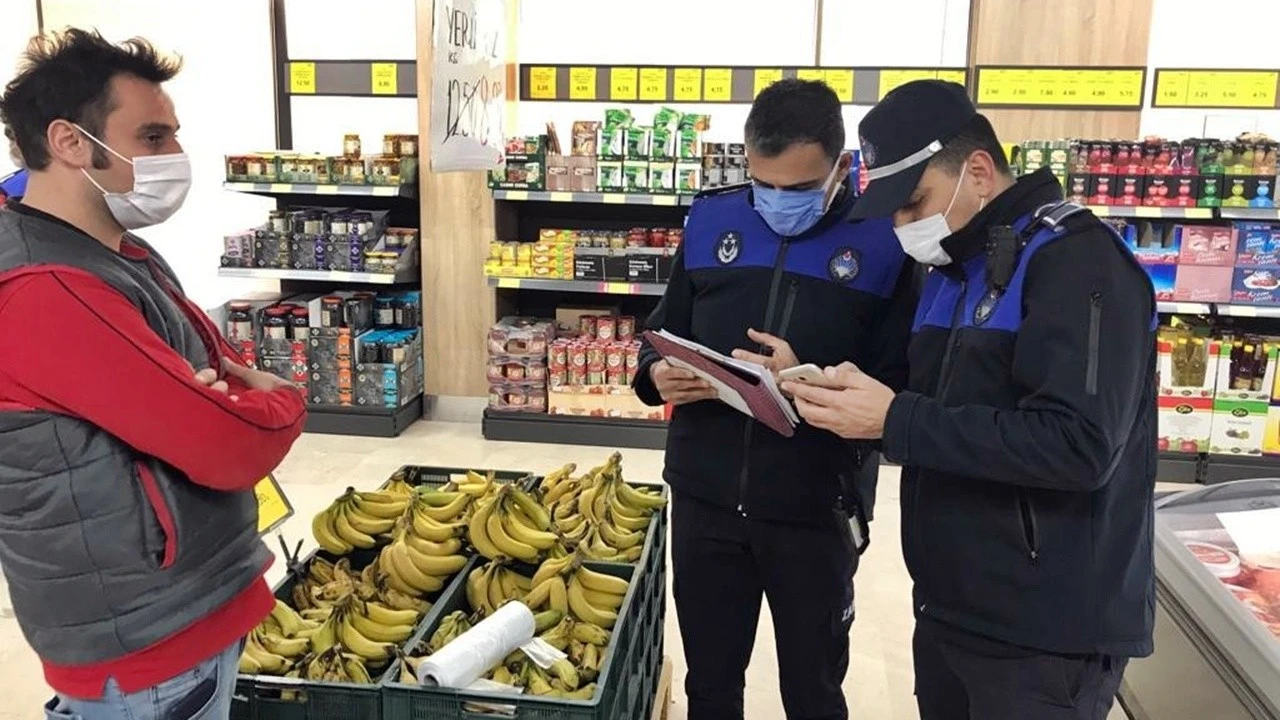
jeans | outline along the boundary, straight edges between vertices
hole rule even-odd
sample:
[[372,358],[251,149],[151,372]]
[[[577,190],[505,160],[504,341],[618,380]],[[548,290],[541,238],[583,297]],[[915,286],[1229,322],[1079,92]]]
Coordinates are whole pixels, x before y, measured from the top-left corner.
[[177,676],[152,687],[130,694],[123,693],[114,679],[109,679],[103,697],[96,701],[57,696],[44,707],[47,720],[228,720],[230,713],[242,644],[238,641],[218,655]]

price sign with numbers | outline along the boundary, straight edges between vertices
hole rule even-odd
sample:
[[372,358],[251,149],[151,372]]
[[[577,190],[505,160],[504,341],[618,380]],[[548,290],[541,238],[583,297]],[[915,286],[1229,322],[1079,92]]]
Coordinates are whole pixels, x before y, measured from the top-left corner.
[[395,62],[385,63],[371,63],[371,79],[372,95],[397,95],[397,66]]
[[258,534],[264,535],[276,529],[294,514],[294,509],[276,480],[272,475],[268,475],[257,483],[254,490],[258,508]]
[[757,96],[766,88],[782,79],[782,69],[775,69],[759,68],[754,71],[753,97]]
[[638,68],[615,67],[610,69],[610,100],[617,101],[636,100],[638,96]]
[[854,73],[853,69],[834,68],[825,70],[823,74],[823,79],[832,89],[842,103],[852,103],[854,96]]
[[557,92],[557,68],[553,67],[535,66],[530,68],[529,77],[529,98],[535,100],[555,100]]
[[797,77],[799,80],[810,81],[824,81],[824,71],[820,68],[799,68],[797,71]]
[[1280,70],[1237,70],[1157,69],[1154,107],[1178,107],[1239,109],[1250,108],[1277,108],[1277,87],[1280,83]]
[[571,67],[569,72],[570,80],[570,100],[596,100],[596,91],[597,69],[593,67]]
[[639,73],[640,81],[640,101],[664,101],[668,100],[667,89],[667,82],[668,72],[666,68],[642,68]]
[[1180,107],[1188,104],[1189,94],[1190,73],[1185,71],[1175,71],[1157,70],[1155,86],[1155,93],[1154,106]]
[[1145,69],[1139,68],[990,67],[978,67],[977,98],[979,105],[1079,108],[1090,107],[1113,108],[1138,108],[1142,106],[1144,87]]
[[290,94],[314,94],[316,90],[316,67],[314,62],[290,62],[289,68]]
[[733,70],[726,68],[707,68],[704,73],[704,100],[708,102],[729,102],[732,97]]
[[684,102],[699,102],[702,98],[703,70],[696,68],[677,68],[674,72],[674,88],[673,97],[675,101]]

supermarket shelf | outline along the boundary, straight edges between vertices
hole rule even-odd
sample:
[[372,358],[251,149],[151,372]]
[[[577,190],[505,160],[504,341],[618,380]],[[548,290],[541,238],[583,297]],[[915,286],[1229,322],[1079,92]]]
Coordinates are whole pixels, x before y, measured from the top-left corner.
[[1241,456],[1210,454],[1207,458],[1207,465],[1203,480],[1204,484],[1217,484],[1241,479],[1260,478],[1273,478],[1280,477],[1280,457],[1250,456]]
[[674,195],[570,192],[557,192],[522,190],[507,190],[495,189],[493,193],[495,200],[518,201],[608,204],[663,206],[691,205],[694,196]]
[[1230,220],[1265,221],[1280,221],[1280,209],[1274,208],[1228,208],[1224,207],[1219,209],[1219,217]]
[[1210,220],[1215,218],[1214,208],[1153,207],[1141,206],[1096,206],[1092,205],[1088,208],[1098,217],[1138,218],[1149,219],[1187,219]]
[[232,191],[264,195],[316,195],[392,197],[417,198],[417,185],[327,185],[278,183],[223,182],[223,189]]
[[1158,456],[1158,471],[1156,479],[1159,482],[1169,482],[1194,484],[1199,482],[1201,470],[1202,455],[1170,452],[1160,452]]
[[1220,316],[1254,318],[1280,318],[1280,306],[1239,305],[1215,303],[1158,302],[1158,309],[1159,313],[1180,314],[1209,315],[1215,314]]
[[666,443],[667,424],[647,421],[584,418],[533,413],[506,413],[486,410],[482,424],[483,436],[489,440],[572,445],[584,445],[617,448],[663,449]]
[[644,296],[663,296],[667,286],[663,284],[607,282],[521,278],[489,277],[488,284],[492,287],[503,289],[518,289],[615,295]]
[[399,271],[395,274],[379,273],[318,270],[304,270],[269,268],[224,268],[218,268],[218,277],[259,279],[294,280],[338,283],[390,285],[404,283],[415,283],[421,281],[421,274],[418,268],[410,268]]
[[309,406],[307,419],[304,430],[311,433],[393,438],[398,436],[410,425],[424,417],[424,410],[430,406],[430,397],[419,396],[399,409],[319,406]]

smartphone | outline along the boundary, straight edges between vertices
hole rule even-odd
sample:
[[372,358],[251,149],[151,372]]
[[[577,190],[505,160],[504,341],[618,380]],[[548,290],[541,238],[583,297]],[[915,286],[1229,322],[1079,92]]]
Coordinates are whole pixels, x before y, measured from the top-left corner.
[[783,381],[803,383],[819,387],[831,389],[840,389],[827,378],[821,368],[813,364],[803,364],[779,372],[778,378]]

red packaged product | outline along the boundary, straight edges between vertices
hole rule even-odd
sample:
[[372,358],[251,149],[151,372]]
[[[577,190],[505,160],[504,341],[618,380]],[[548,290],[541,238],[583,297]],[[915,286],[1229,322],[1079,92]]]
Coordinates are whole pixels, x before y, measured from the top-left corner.
[[674,229],[667,232],[667,247],[675,248],[679,247],[683,240],[683,229]]
[[597,318],[596,327],[596,337],[601,341],[607,343],[613,341],[617,334],[617,318],[612,316],[601,316]]
[[625,369],[626,345],[615,343],[608,346],[606,353],[606,366],[609,371],[620,370]]
[[517,381],[525,379],[526,371],[524,365],[517,363],[510,363],[505,366],[505,374],[508,379]]
[[598,320],[597,316],[587,315],[582,315],[579,321],[579,336],[588,339],[596,339],[598,330]]
[[597,386],[605,384],[606,375],[603,370],[597,371],[593,371],[589,370],[588,372],[586,384],[590,386]]
[[621,368],[609,368],[606,372],[606,384],[611,385],[625,385],[625,370]]
[[607,360],[607,355],[605,346],[598,344],[591,344],[586,347],[586,366],[589,371],[596,370],[603,372],[606,366]]
[[587,384],[588,374],[587,370],[584,365],[583,367],[571,367],[568,371],[568,385],[578,387],[583,386]]
[[550,370],[547,377],[548,381],[548,386],[554,388],[564,386],[568,381],[568,369],[559,369],[557,370]]
[[629,342],[634,339],[636,328],[636,321],[634,317],[630,316],[620,316],[616,318],[616,339],[625,342]]
[[574,343],[568,347],[568,366],[571,370],[578,369],[585,369],[588,361],[588,345],[581,343]]
[[631,373],[635,373],[639,366],[640,342],[631,342],[626,349],[626,368]]
[[668,229],[664,228],[654,228],[650,229],[648,247],[666,247],[668,240]]
[[553,369],[567,368],[568,360],[569,342],[562,340],[557,340],[551,346],[549,352],[549,366]]

